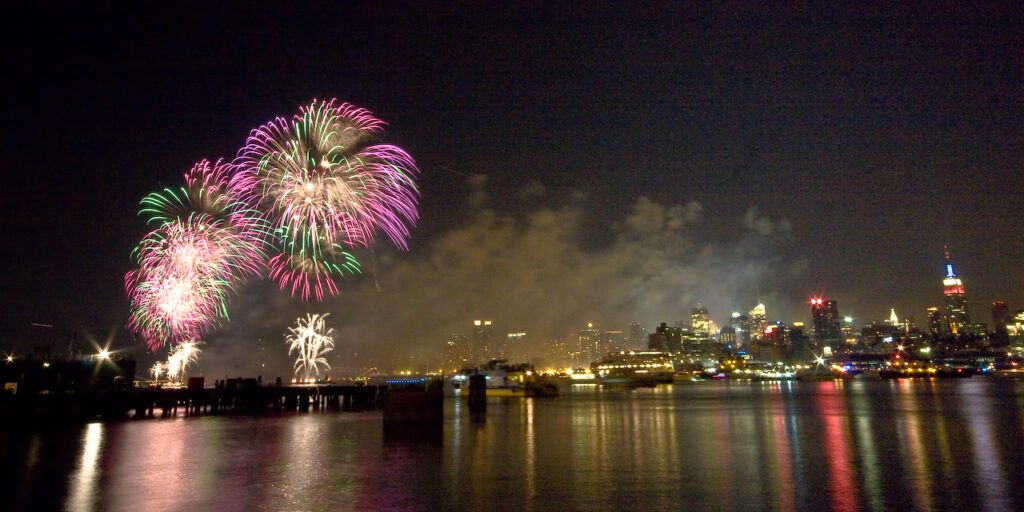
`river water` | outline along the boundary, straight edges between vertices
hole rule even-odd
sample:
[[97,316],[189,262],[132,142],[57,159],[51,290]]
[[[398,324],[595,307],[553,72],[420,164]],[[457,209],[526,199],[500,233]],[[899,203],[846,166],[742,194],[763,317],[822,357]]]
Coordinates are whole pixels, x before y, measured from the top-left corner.
[[632,390],[607,390],[579,385],[557,398],[491,400],[483,422],[471,419],[464,403],[449,399],[442,433],[432,436],[384,435],[380,413],[301,413],[280,417],[209,417],[143,420],[0,432],[1,508],[15,510],[588,510],[1024,510],[1024,383],[978,378],[954,381],[862,381],[807,383],[708,382]]

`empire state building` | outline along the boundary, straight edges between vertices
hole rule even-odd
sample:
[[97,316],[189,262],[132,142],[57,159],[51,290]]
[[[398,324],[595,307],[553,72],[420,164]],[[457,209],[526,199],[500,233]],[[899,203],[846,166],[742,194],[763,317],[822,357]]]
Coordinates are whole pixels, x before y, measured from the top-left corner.
[[966,291],[962,281],[957,275],[947,247],[945,251],[945,276],[943,280],[945,313],[945,321],[951,334],[956,335],[963,333],[969,328],[970,322]]

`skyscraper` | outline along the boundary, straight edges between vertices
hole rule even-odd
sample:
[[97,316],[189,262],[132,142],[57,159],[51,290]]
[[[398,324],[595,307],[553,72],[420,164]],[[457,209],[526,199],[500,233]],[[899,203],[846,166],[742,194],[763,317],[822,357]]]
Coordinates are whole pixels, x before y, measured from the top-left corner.
[[719,341],[722,346],[734,351],[737,347],[736,329],[731,326],[723,326],[719,332]]
[[468,349],[466,336],[457,334],[452,334],[446,342],[445,349],[445,372],[454,372],[466,366],[469,361]]
[[970,321],[966,291],[962,281],[957,275],[947,247],[945,251],[946,264],[945,276],[943,280],[945,315],[945,322],[948,327],[947,332],[955,336],[966,333],[969,329]]
[[503,350],[499,357],[515,363],[524,362],[527,356],[525,344],[526,336],[526,332],[511,332],[506,334],[506,342]]
[[601,350],[600,357],[603,357],[610,352],[625,349],[625,336],[622,330],[604,330],[601,335]]
[[1009,311],[1007,301],[997,300],[992,303],[993,332],[1006,332],[1008,323],[1010,322],[1011,316]]
[[494,346],[492,322],[489,320],[474,320],[473,340],[471,356],[474,364],[488,361],[494,357]]
[[579,331],[577,335],[578,349],[580,360],[580,364],[585,365],[589,363],[600,359],[603,355],[602,351],[600,331],[593,328],[593,324],[588,322],[586,329]]
[[758,303],[749,313],[749,320],[750,322],[749,333],[751,341],[756,341],[763,338],[767,327],[766,308],[763,303]]
[[1006,301],[998,300],[993,302],[992,307],[993,330],[990,337],[990,341],[993,347],[1006,347],[1009,343],[1009,338],[1008,327],[1011,322],[1011,316]]
[[891,308],[891,312],[888,321],[889,325],[905,333],[910,331],[909,321],[901,321],[896,313],[894,308]]
[[654,351],[670,352],[677,353],[682,350],[682,329],[678,327],[669,327],[664,321],[649,336],[648,349]]
[[692,334],[698,337],[705,338],[709,338],[711,333],[710,328],[709,314],[707,308],[702,306],[698,303],[696,308],[693,309],[691,315],[690,329]]
[[750,333],[751,327],[750,317],[746,315],[742,315],[738,312],[733,312],[731,318],[731,326],[734,328],[735,332],[737,348],[748,347],[751,342],[751,337]]
[[644,347],[647,341],[646,336],[646,329],[638,322],[629,322],[629,344],[631,349],[640,349]]
[[825,300],[819,297],[811,298],[811,307],[813,334],[813,338],[816,343],[820,345],[836,344],[841,338],[841,326],[839,313],[837,304],[835,300]]
[[943,313],[936,307],[930,307],[926,309],[927,315],[928,333],[933,336],[939,336],[943,331]]
[[564,337],[559,336],[548,341],[548,351],[547,358],[549,359],[548,364],[560,368],[572,365],[573,361],[572,355]]

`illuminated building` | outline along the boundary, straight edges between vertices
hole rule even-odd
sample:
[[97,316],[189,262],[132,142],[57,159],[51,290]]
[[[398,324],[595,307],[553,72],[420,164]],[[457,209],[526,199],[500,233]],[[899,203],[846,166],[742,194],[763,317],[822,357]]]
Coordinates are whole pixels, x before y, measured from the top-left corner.
[[577,365],[585,365],[602,357],[602,351],[600,331],[594,329],[593,324],[588,322],[587,328],[582,330],[577,333]]
[[494,351],[493,329],[491,320],[474,320],[473,341],[471,354],[471,359],[474,364],[488,361],[495,356]]
[[825,300],[819,297],[811,298],[811,307],[813,334],[813,338],[816,344],[821,345],[829,345],[834,344],[842,339],[840,319],[836,300]]
[[447,372],[451,371],[456,372],[466,366],[470,363],[468,341],[465,335],[452,334],[445,343],[445,366],[444,370]]
[[781,346],[787,345],[788,338],[787,335],[787,327],[781,322],[776,322],[775,324],[769,325],[765,328],[764,335],[762,342],[765,343]]
[[725,347],[731,349],[736,349],[736,329],[731,326],[724,326],[719,332],[719,342]]
[[853,325],[853,317],[847,316],[843,318],[841,330],[841,338],[845,343],[847,345],[857,345],[859,341],[859,333],[855,332]]
[[1011,319],[1007,302],[1001,300],[997,300],[992,303],[993,332],[1006,332],[1009,323]]
[[767,327],[766,310],[764,303],[758,303],[749,313],[749,320],[750,324],[749,329],[751,341],[755,341],[762,338]]
[[929,307],[927,310],[927,322],[929,335],[938,336],[943,332],[943,313],[936,307]]
[[746,315],[742,315],[737,312],[733,312],[731,318],[731,326],[734,328],[736,337],[737,348],[749,346],[751,339],[750,333],[751,327],[750,317]]
[[703,307],[698,303],[697,308],[693,309],[691,314],[690,329],[695,336],[706,338],[710,337],[711,333],[709,315],[707,308]]
[[1024,309],[1016,312],[1012,319],[1008,322],[1006,327],[1009,340],[1012,345],[1020,345],[1024,340]]
[[682,351],[682,329],[678,327],[669,327],[664,321],[656,328],[655,332],[649,335],[648,349],[651,351],[677,353]]
[[804,332],[805,326],[803,322],[793,322],[789,327],[786,341],[793,359],[800,361],[809,361],[815,358],[813,348]]
[[635,349],[642,348],[647,339],[646,330],[639,322],[629,322],[629,343],[631,349]]
[[600,356],[603,357],[603,355],[613,351],[625,350],[625,336],[622,330],[604,330],[601,335],[601,351]]
[[970,319],[968,309],[966,290],[961,279],[957,276],[947,247],[945,252],[946,262],[946,272],[943,281],[943,286],[945,313],[945,331],[955,336],[969,332]]
[[899,327],[892,325],[887,321],[883,323],[875,322],[868,323],[862,328],[861,335],[862,343],[867,346],[873,346],[885,343],[894,343],[899,339],[900,333]]
[[499,356],[503,359],[514,361],[521,359],[525,360],[526,354],[526,349],[525,345],[526,337],[526,332],[517,332],[513,333],[507,333],[505,346],[503,353]]
[[911,327],[911,323],[909,319],[901,321],[893,308],[892,307],[889,319],[887,320],[888,324],[896,328],[905,333],[910,331]]
[[547,347],[548,351],[547,358],[549,359],[548,363],[557,367],[561,368],[569,366],[573,364],[573,358],[568,348],[564,337],[557,337],[548,341]]

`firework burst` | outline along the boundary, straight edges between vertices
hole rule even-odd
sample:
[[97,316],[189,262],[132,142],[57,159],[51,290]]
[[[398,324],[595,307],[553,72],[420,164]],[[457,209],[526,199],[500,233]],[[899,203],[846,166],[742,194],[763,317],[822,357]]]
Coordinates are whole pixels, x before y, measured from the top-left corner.
[[144,238],[134,252],[140,268],[127,274],[125,284],[132,306],[130,326],[144,338],[150,349],[203,336],[222,318],[227,318],[227,297],[242,278],[257,274],[263,269],[268,231],[266,221],[243,200],[244,194],[231,191],[228,166],[219,162],[212,164],[203,160],[185,174],[186,186],[176,189],[168,188],[144,197],[141,212],[155,228]]
[[418,171],[412,157],[396,146],[371,144],[382,129],[383,123],[366,110],[347,104],[315,100],[291,120],[280,118],[252,131],[236,162],[239,168],[236,181],[240,189],[266,212],[273,226],[281,256],[272,265],[272,276],[280,286],[305,299],[338,293],[334,280],[342,274],[358,271],[355,260],[340,247],[371,246],[377,232],[383,232],[398,248],[405,249],[410,227],[417,221],[418,192],[414,179]]
[[299,317],[296,321],[296,325],[290,328],[285,340],[289,347],[289,355],[295,353],[294,373],[297,377],[301,372],[304,380],[320,376],[321,368],[328,371],[331,367],[324,356],[334,348],[333,329],[326,326],[327,313],[322,315],[308,314],[305,318]]

